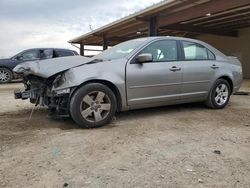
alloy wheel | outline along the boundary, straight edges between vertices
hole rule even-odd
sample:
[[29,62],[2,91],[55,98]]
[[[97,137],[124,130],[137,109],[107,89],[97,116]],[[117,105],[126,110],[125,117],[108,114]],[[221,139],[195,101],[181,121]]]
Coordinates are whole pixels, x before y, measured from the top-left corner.
[[5,83],[3,82],[7,82],[10,78],[10,73],[9,72],[4,70],[0,70],[0,82]]
[[224,105],[226,103],[229,96],[229,92],[228,88],[226,84],[219,84],[216,88],[215,95],[215,99],[214,97],[216,104],[220,105]]
[[93,91],[95,92],[91,92],[84,96],[82,101],[80,107],[81,114],[84,119],[89,122],[99,122],[103,120],[109,115],[111,108],[111,101],[109,97],[104,92],[100,91]]

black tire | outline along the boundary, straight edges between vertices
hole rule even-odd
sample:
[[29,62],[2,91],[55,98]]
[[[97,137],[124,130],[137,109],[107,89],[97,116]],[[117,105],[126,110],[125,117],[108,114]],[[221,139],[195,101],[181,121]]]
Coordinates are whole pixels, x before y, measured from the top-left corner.
[[0,68],[0,83],[7,83],[11,82],[13,78],[13,74],[12,71],[6,68]]
[[[222,109],[228,104],[230,97],[231,93],[231,89],[229,83],[224,79],[217,79],[209,93],[208,97],[205,104],[206,104],[207,107],[213,109]],[[219,100],[215,100],[218,98],[215,98],[219,95],[217,91],[215,90],[220,89],[220,85],[221,87],[223,84],[226,88],[225,91],[225,93],[227,89],[228,94],[227,98],[223,98],[221,104],[219,104],[220,102],[220,98]],[[223,97],[222,93],[221,96],[222,97]]]
[[[85,128],[95,128],[100,127],[110,122],[113,118],[116,112],[117,106],[117,101],[115,96],[111,89],[104,85],[99,83],[90,83],[85,85],[84,85],[77,90],[76,91],[73,95],[70,100],[70,106],[69,108],[70,114],[73,120],[79,125]],[[97,97],[99,93],[105,94],[101,101],[105,101],[103,103],[98,101]],[[103,105],[108,105],[109,110],[105,110],[101,109],[102,104]],[[86,98],[94,101],[94,105],[92,101],[90,106],[88,100],[88,105],[85,101]],[[83,117],[82,113],[88,110],[88,115],[87,117]],[[101,114],[101,120],[97,120],[96,115],[96,114]]]

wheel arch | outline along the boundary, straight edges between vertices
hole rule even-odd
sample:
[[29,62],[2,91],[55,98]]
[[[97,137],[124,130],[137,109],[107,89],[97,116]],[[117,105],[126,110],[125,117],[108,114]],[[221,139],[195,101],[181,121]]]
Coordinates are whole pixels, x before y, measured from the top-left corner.
[[11,74],[12,77],[10,78],[14,79],[16,76],[12,69],[11,69],[8,67],[0,65],[0,70],[1,68],[6,69],[10,71],[12,75]]
[[230,87],[230,91],[232,95],[232,93],[234,88],[232,79],[228,76],[224,75],[226,76],[222,76],[217,79],[223,79],[225,80],[229,83]]
[[6,66],[4,66],[0,65],[0,68],[4,68],[7,69],[13,73],[11,74],[14,74],[13,70]]
[[111,89],[114,94],[115,94],[117,101],[117,111],[121,111],[122,107],[122,100],[120,92],[116,86],[111,82],[106,80],[98,79],[91,79],[93,80],[89,80],[84,82],[75,88],[71,95],[71,96],[81,87],[87,84],[92,83],[98,83],[102,84],[106,86],[110,89]]

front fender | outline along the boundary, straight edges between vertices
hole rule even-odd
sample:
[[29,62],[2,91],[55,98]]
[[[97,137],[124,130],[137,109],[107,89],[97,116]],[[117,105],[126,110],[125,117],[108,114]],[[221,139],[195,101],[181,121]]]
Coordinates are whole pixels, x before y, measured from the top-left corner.
[[70,69],[64,73],[64,82],[58,87],[57,88],[53,87],[52,91],[56,92],[60,90],[64,90],[70,88],[76,88],[85,83],[94,80],[100,80],[109,82],[116,86],[120,94],[122,101],[122,110],[123,110],[127,107],[126,98],[125,76],[125,63],[116,63],[112,62],[108,63],[104,62],[106,63],[102,63],[88,64]]

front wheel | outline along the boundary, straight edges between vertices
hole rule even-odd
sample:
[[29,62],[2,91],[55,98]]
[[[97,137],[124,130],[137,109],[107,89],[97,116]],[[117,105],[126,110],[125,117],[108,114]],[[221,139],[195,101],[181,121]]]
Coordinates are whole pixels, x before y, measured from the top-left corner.
[[99,83],[92,83],[85,85],[78,89],[73,95],[70,101],[70,113],[72,118],[76,123],[85,128],[94,128],[102,126],[110,122],[113,118],[115,114],[117,107],[116,97],[115,96],[111,89],[104,85]]
[[12,72],[8,69],[4,68],[0,68],[0,83],[7,83],[11,81],[13,77],[13,76]]
[[231,91],[229,83],[226,80],[222,79],[218,79],[214,84],[214,85],[209,94],[207,99],[206,104],[209,108],[217,109],[221,109],[225,107],[228,103],[230,98]]

